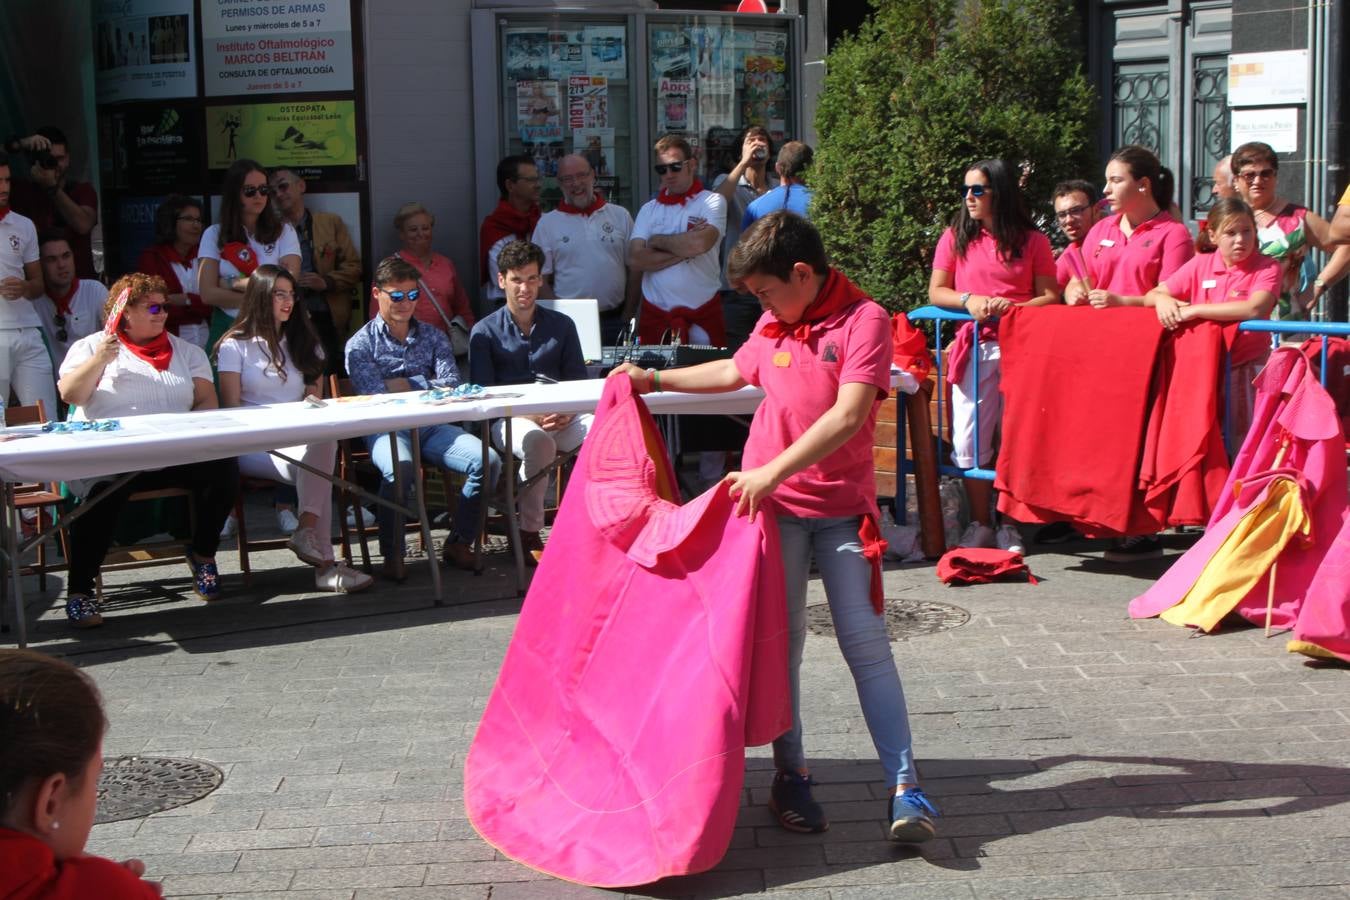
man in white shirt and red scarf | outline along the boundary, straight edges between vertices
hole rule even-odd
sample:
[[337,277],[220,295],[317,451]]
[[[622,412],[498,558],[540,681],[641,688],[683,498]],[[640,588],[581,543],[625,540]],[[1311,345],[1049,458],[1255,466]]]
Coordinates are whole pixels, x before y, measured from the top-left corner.
[[681,342],[727,346],[720,295],[721,281],[719,250],[726,223],[726,201],[721,195],[705,189],[697,177],[693,150],[687,140],[671,133],[656,141],[656,170],[662,186],[656,198],[643,205],[636,218],[628,251],[629,268],[642,273],[642,298],[638,333],[643,343],[660,343],[663,337],[677,337]]
[[557,176],[565,197],[557,209],[543,215],[535,227],[532,241],[545,252],[543,275],[550,280],[553,295],[562,298],[596,298],[599,306],[602,339],[606,345],[614,344],[623,326],[636,313],[637,289],[636,278],[630,278],[626,261],[633,219],[624,207],[609,203],[595,190],[596,174],[592,165],[583,155],[566,155],[559,163]]
[[501,160],[497,166],[496,179],[500,197],[497,205],[480,225],[480,276],[483,280],[484,315],[498,308],[505,302],[505,294],[497,282],[497,256],[504,247],[518,240],[529,241],[541,215],[539,202],[542,186],[542,178],[532,156],[512,155]]

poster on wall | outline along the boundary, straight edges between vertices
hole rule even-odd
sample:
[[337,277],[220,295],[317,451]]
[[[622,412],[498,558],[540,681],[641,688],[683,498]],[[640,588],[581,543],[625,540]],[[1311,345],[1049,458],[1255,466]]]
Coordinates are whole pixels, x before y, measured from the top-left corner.
[[267,3],[256,0],[216,0],[204,3],[202,24],[205,95],[211,97],[249,94],[330,91],[352,91],[354,84],[350,3],[345,0]]
[[141,194],[166,194],[181,190],[183,185],[194,184],[199,174],[203,114],[197,109],[167,105],[157,105],[152,107],[137,106],[105,113],[111,130],[108,136],[113,155],[113,167],[103,175],[105,182],[112,188],[129,190]]
[[588,26],[583,31],[583,43],[585,48],[586,70],[587,74],[603,76],[613,80],[622,80],[627,78],[627,62],[625,49],[626,37],[626,27],[621,26]]
[[688,78],[663,78],[659,80],[657,108],[658,118],[658,130],[665,132],[689,130],[691,106],[694,101],[694,81]]
[[692,50],[691,36],[688,29],[680,27],[651,28],[650,37],[650,54],[653,80],[658,81],[663,78],[688,79],[692,76],[691,54]]
[[575,75],[568,78],[568,124],[571,129],[586,128],[602,128],[608,126],[608,80],[605,76]]
[[525,80],[516,83],[517,123],[520,128],[546,126],[559,129],[559,137],[561,137],[561,118],[559,82],[551,80]]
[[573,152],[587,159],[596,175],[602,177],[611,175],[611,161],[615,159],[614,143],[615,133],[614,128],[579,128],[573,130]]
[[196,68],[193,56],[193,1],[189,0],[99,0],[95,7],[95,25],[93,53],[97,102],[105,104],[139,100],[152,100],[195,96],[197,91]]
[[548,32],[549,48],[549,78],[566,81],[573,75],[586,73],[586,60],[584,42],[584,33],[581,29],[569,31],[552,31]]
[[354,100],[233,105],[208,107],[205,116],[208,169],[223,170],[240,158],[252,158],[266,168],[283,166],[297,170],[304,178],[337,181],[355,181],[357,158],[356,118]]
[[507,29],[505,40],[505,75],[507,81],[522,81],[538,79],[546,79],[550,77],[550,48],[548,31],[529,28]]

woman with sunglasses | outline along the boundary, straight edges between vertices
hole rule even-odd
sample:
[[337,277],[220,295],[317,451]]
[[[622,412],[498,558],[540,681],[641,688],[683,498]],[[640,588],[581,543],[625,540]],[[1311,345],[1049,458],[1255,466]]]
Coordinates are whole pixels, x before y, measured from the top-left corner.
[[[1026,209],[1018,183],[1018,169],[1004,160],[981,160],[966,170],[961,192],[964,202],[937,245],[929,289],[929,301],[937,306],[968,312],[980,325],[978,386],[972,359],[975,324],[963,325],[949,349],[951,365],[947,373],[952,389],[953,461],[962,469],[986,465],[992,457],[994,433],[1001,417],[1000,356],[995,319],[1016,305],[1039,306],[1058,302],[1054,257],[1048,239],[1036,227]],[[992,528],[992,483],[982,479],[964,479],[972,520],[959,541],[959,547],[998,547],[1020,553],[1025,551],[1017,527],[1009,522]],[[975,447],[975,422],[978,421],[979,447]]]
[[298,276],[301,263],[301,248],[295,229],[283,220],[269,201],[270,193],[267,173],[256,161],[240,158],[227,170],[221,190],[220,222],[203,231],[199,247],[198,283],[202,299],[216,309],[212,316],[208,346],[215,346],[236,317],[251,274],[260,264],[278,265]]
[[[290,273],[273,265],[262,265],[250,276],[237,319],[216,347],[222,407],[230,407],[299,402],[308,394],[320,395],[319,381],[325,368],[322,350],[303,302],[297,302],[296,281]],[[371,586],[372,578],[335,561],[332,546],[332,493],[330,481],[265,452],[240,456],[238,465],[243,475],[296,485],[299,501],[299,524],[286,543],[299,559],[315,567],[315,585],[321,591],[353,593]],[[282,454],[324,472],[332,472],[336,451],[336,443],[327,441],[280,449]]]
[[[111,286],[105,315],[116,320],[112,335],[101,331],[73,343],[61,366],[58,387],[62,400],[75,407],[72,420],[87,420],[216,409],[218,404],[209,362],[201,348],[167,332],[167,287],[161,278],[137,273],[121,278]],[[192,493],[195,519],[185,558],[193,576],[195,592],[204,600],[216,600],[221,594],[215,558],[221,527],[236,501],[239,468],[231,457],[143,472],[112,492],[107,479],[70,483],[74,493],[85,498],[100,497],[69,528],[70,552],[66,612],[69,623],[81,628],[102,625],[102,615],[93,597],[96,578],[111,541],[121,509],[132,492],[183,487]]]
[[206,349],[212,308],[205,303],[198,292],[197,255],[203,231],[203,215],[201,207],[195,199],[182,194],[172,194],[164,199],[156,212],[155,229],[156,243],[141,252],[137,265],[137,271],[158,276],[164,280],[169,292],[166,296],[169,306],[167,327],[170,332]]
[[[1254,212],[1260,253],[1281,261],[1282,273],[1278,304],[1278,318],[1302,318],[1317,304],[1329,285],[1335,282],[1350,262],[1350,246],[1334,248],[1327,245],[1328,223],[1317,214],[1280,196],[1278,190],[1279,162],[1277,153],[1265,142],[1249,142],[1238,147],[1233,153],[1231,163],[1238,193]],[[1312,282],[1310,294],[1300,289],[1301,272],[1310,247],[1334,253]]]

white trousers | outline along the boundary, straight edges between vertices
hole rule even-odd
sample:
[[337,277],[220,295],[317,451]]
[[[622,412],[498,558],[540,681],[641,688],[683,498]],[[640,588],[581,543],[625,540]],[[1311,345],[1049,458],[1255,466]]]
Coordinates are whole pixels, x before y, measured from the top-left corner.
[[998,342],[986,340],[979,343],[979,378],[978,391],[975,382],[975,362],[972,354],[960,383],[953,385],[951,406],[952,426],[953,464],[964,469],[976,467],[975,440],[975,423],[978,417],[979,431],[978,463],[982,466],[991,460],[995,434],[1000,422],[1003,403],[1000,388],[1000,348]]
[[[520,480],[527,480],[550,465],[560,453],[565,453],[580,447],[589,429],[594,416],[580,413],[565,427],[557,431],[547,432],[530,419],[515,417],[511,419],[512,441],[511,454],[521,461]],[[545,495],[549,481],[545,477],[529,487],[519,496],[520,526],[522,531],[537,532],[543,527]],[[492,442],[498,450],[505,450],[505,420],[497,420],[492,427]]]
[[[249,477],[269,479],[295,485],[297,489],[299,513],[313,513],[317,518],[315,529],[325,560],[331,562],[334,558],[332,546],[332,484],[319,476],[299,468],[268,453],[262,452],[241,456],[238,461],[241,474]],[[333,472],[336,449],[336,442],[319,442],[312,444],[277,449],[282,453],[323,472]]]
[[13,329],[0,329],[0,406],[7,405],[11,388],[17,396],[21,405],[30,405],[42,400],[48,421],[56,421],[59,417],[58,403],[51,355],[37,326]]

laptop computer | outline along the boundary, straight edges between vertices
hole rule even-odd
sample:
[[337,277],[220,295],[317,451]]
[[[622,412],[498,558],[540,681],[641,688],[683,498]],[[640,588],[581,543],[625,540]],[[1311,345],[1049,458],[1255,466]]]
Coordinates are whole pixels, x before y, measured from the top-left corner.
[[579,299],[538,299],[539,306],[561,312],[569,317],[575,324],[583,355],[587,362],[597,363],[602,359],[603,349],[599,317],[598,300],[594,298],[583,298]]

